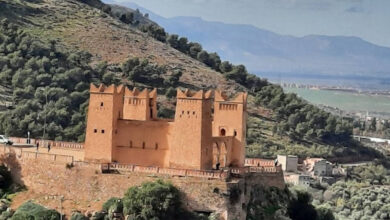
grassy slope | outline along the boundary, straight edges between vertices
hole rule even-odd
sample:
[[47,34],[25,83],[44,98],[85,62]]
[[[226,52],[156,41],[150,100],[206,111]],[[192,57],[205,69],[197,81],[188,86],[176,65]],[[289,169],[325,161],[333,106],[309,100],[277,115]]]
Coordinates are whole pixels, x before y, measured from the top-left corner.
[[[6,17],[24,27],[27,32],[44,40],[57,40],[65,49],[72,50],[80,49],[90,52],[93,56],[94,63],[105,61],[113,65],[121,63],[131,57],[138,57],[147,58],[153,62],[167,66],[169,72],[175,69],[182,69],[183,75],[180,80],[183,87],[198,89],[218,88],[231,94],[245,88],[232,81],[226,80],[223,76],[196,60],[172,48],[166,44],[159,42],[134,28],[108,16],[99,10],[74,0],[37,0],[33,3],[29,3],[19,0],[0,0],[0,18]],[[260,117],[258,109],[253,102],[253,97],[249,97],[249,105],[248,110],[250,114],[249,121],[250,130],[259,133],[260,144],[250,147],[251,155],[273,156],[262,153],[264,149],[275,148],[281,153],[287,152],[284,146],[288,145],[298,149],[303,149],[309,147],[325,148],[325,144],[306,142],[298,143],[287,137],[272,136],[272,127],[274,123],[270,118]]]

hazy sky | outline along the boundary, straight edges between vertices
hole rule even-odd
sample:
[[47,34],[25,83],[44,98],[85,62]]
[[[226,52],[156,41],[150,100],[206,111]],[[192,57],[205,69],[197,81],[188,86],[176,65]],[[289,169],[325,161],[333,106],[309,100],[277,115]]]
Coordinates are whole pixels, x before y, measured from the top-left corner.
[[110,0],[118,2],[133,2],[157,14],[165,17],[184,16],[194,16],[201,17],[205,20],[214,21],[221,21],[227,23],[251,24],[258,27],[273,31],[277,33],[298,36],[302,36],[312,34],[357,36],[374,43],[381,45],[390,47],[390,0]]

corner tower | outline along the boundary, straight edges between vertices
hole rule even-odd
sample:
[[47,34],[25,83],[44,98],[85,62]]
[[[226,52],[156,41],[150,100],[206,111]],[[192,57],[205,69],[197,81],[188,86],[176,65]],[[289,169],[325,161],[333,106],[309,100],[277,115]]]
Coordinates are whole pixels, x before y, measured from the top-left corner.
[[122,116],[124,87],[120,86],[117,87],[113,85],[107,87],[102,84],[98,87],[92,84],[90,86],[90,95],[87,120],[85,147],[85,160],[89,161],[112,162],[113,147],[115,146],[115,136],[117,132],[117,120]]
[[239,93],[233,100],[228,100],[224,94],[220,91],[216,91],[214,99],[214,111],[213,132],[213,136],[229,136],[234,137],[231,154],[231,166],[243,167],[245,160],[246,132],[246,121],[247,117],[246,110],[247,97],[247,93]]
[[184,92],[179,89],[177,91],[177,100],[175,118],[171,146],[169,164],[170,168],[201,169],[212,169],[212,148],[211,144],[212,132],[211,107],[212,103],[211,98],[212,92],[210,91],[206,92],[200,91],[193,93],[188,90],[184,91]]

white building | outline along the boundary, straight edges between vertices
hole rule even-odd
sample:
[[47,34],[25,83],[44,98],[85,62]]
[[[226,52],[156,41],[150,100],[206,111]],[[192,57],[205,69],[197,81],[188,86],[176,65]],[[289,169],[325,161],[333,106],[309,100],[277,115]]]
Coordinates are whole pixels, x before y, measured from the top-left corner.
[[285,182],[293,185],[308,186],[312,183],[313,180],[312,179],[309,175],[297,174],[285,174],[284,177]]
[[307,172],[311,174],[313,176],[332,176],[333,164],[326,160],[322,158],[309,158],[305,160],[304,161],[304,166]]
[[282,165],[282,170],[286,172],[297,172],[298,161],[298,157],[294,155],[277,155],[277,159],[278,163]]

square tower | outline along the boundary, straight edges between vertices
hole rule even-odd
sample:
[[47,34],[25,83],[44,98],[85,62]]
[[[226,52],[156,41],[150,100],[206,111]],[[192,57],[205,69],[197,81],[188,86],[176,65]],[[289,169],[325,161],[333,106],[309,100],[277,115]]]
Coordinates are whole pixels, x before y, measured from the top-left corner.
[[113,148],[115,145],[115,135],[117,131],[117,122],[122,114],[123,104],[123,100],[124,86],[119,86],[117,87],[113,85],[107,87],[102,84],[98,87],[92,84],[90,86],[90,95],[87,120],[85,147],[85,160],[104,162],[112,162]]
[[244,167],[245,157],[246,135],[246,124],[247,116],[246,111],[247,93],[239,93],[234,99],[228,100],[226,96],[220,91],[216,91],[214,101],[214,109],[213,132],[213,137],[221,137],[226,136],[235,138],[233,140],[231,152],[231,166],[240,167]]
[[212,91],[205,92],[201,91],[194,93],[187,90],[183,92],[179,88],[177,91],[177,100],[175,118],[171,144],[169,166],[173,168],[196,169],[212,169],[212,148],[211,143],[212,133],[211,120],[212,122],[211,109],[212,102],[211,99]]

